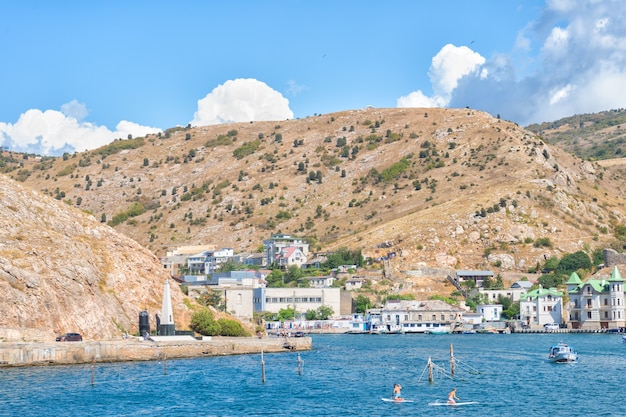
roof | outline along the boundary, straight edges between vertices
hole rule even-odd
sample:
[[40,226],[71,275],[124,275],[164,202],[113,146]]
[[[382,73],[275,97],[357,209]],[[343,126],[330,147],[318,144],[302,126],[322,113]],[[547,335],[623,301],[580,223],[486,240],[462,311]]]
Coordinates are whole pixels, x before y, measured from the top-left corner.
[[456,271],[456,276],[494,276],[494,275],[493,271],[485,270],[460,270]]
[[581,285],[582,283],[582,281],[576,272],[573,272],[570,276],[569,280],[566,283],[566,285]]
[[460,307],[448,304],[440,300],[427,300],[423,301],[411,300],[389,300],[381,310],[388,311],[449,311],[460,312],[465,311]]
[[617,270],[617,266],[615,266],[611,274],[609,281],[623,281],[623,279],[618,269]]
[[529,281],[525,280],[519,280],[521,281],[517,281],[511,285],[511,288],[520,288],[528,290],[529,289],[532,287],[533,283]]
[[580,291],[580,289],[586,285],[590,285],[594,291],[600,293],[609,291],[608,284],[610,282],[622,282],[624,281],[617,267],[614,267],[610,277],[606,278],[601,277],[590,279],[584,282],[580,278],[575,272],[572,274],[566,284],[569,285],[576,285],[569,292],[574,294]]
[[549,296],[558,297],[562,297],[563,293],[559,291],[555,288],[546,289],[542,288],[538,288],[520,296],[520,299],[524,300],[541,297]]

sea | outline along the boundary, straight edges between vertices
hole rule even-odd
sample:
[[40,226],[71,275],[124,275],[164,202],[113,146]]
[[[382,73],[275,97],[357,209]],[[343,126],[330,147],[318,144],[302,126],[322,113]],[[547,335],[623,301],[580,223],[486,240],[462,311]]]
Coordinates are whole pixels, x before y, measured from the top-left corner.
[[[0,416],[380,416],[626,416],[626,346],[620,334],[542,333],[538,334],[360,335],[312,335],[313,349],[309,351],[212,357],[87,365],[0,368]],[[579,361],[574,364],[555,364],[548,361],[549,346],[559,342],[567,343],[579,353]],[[394,382],[403,385],[402,396],[414,402],[397,403],[381,401],[391,396]],[[475,402],[460,406],[432,405],[445,402],[448,394],[455,387],[461,402]],[[454,376],[451,371],[451,350],[454,358]]]

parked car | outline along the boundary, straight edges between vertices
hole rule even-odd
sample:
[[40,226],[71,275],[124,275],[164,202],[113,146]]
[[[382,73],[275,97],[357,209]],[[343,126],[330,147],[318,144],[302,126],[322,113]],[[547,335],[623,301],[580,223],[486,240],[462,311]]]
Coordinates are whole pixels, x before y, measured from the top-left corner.
[[83,340],[81,335],[78,333],[65,333],[65,334],[58,336],[56,339],[57,342],[74,341],[79,341],[79,342]]
[[559,324],[555,323],[548,323],[544,324],[544,329],[547,330],[558,330],[559,328]]

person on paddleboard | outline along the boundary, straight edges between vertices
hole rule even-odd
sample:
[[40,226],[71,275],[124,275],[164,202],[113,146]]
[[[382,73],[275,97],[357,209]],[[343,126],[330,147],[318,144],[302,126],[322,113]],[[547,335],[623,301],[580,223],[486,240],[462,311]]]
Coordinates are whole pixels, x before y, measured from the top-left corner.
[[402,387],[400,384],[394,384],[393,393],[393,399],[397,401],[401,401],[404,399],[401,397],[401,393]]
[[454,389],[448,394],[448,404],[456,404],[456,400],[459,400],[457,396],[456,395],[456,388],[452,388]]

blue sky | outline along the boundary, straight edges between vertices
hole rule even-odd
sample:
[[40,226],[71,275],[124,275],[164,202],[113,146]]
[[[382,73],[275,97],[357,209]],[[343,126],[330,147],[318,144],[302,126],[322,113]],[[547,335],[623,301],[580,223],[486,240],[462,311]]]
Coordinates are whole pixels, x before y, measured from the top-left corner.
[[521,124],[554,120],[568,115],[626,107],[626,24],[619,18],[626,15],[626,2],[618,0],[521,0],[371,1],[367,0],[301,1],[110,1],[106,2],[9,0],[0,2],[0,49],[4,55],[0,70],[0,143],[10,150],[50,155],[91,149],[132,134],[136,136],[190,123],[196,126],[238,121],[290,119],[366,107],[472,107]]

